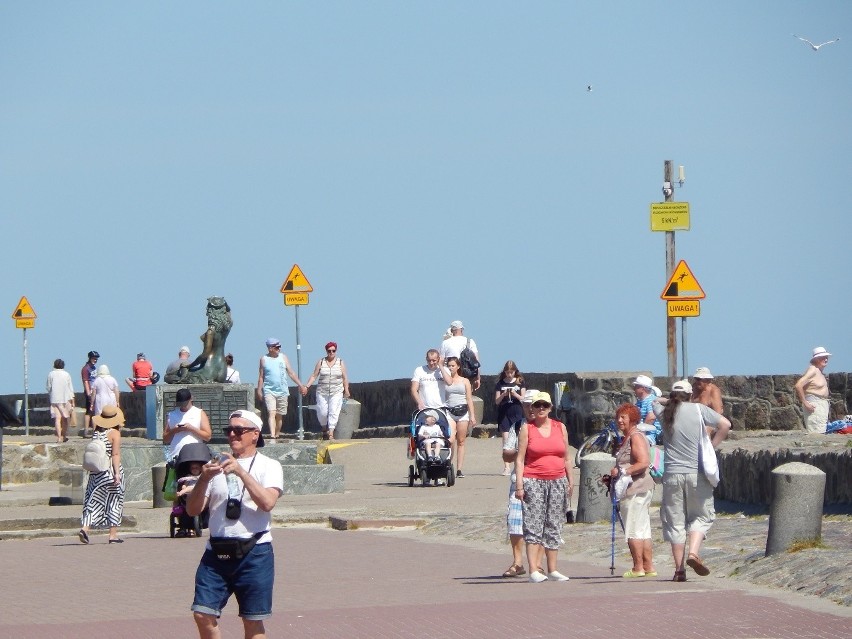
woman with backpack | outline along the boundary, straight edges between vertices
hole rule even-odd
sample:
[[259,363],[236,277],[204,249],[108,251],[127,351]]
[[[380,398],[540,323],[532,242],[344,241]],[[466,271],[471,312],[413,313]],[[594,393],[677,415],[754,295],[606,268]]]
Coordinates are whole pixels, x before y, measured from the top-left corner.
[[305,392],[317,380],[316,396],[317,416],[322,429],[323,439],[334,441],[334,431],[338,422],[344,399],[350,397],[347,372],[343,360],[336,355],[338,346],[336,342],[330,341],[325,346],[326,356],[318,361],[311,376],[305,385]]
[[[93,418],[94,431],[84,457],[84,465],[94,468],[106,468],[102,470],[90,470],[87,484],[81,521],[82,526],[77,535],[83,544],[90,544],[89,533],[91,527],[109,526],[109,544],[124,542],[118,536],[118,529],[122,521],[125,491],[125,482],[124,471],[121,465],[121,438],[119,427],[124,424],[125,420],[121,409],[113,405],[103,406],[101,413]],[[100,453],[104,460],[89,459],[98,455],[96,449],[101,443],[103,447]]]

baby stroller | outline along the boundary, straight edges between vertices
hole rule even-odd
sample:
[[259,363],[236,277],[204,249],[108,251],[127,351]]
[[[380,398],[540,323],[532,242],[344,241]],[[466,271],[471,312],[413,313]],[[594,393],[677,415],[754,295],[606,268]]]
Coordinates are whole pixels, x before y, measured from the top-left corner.
[[[452,453],[449,422],[443,409],[432,409],[428,408],[414,412],[412,416],[408,446],[408,458],[415,462],[409,466],[409,487],[413,486],[416,479],[420,479],[424,487],[431,481],[438,485],[440,479],[445,479],[447,488],[453,486],[455,482],[455,474],[452,463]],[[436,418],[436,423],[440,428],[444,445],[439,451],[439,457],[430,457],[427,452],[425,442],[418,440],[418,430],[426,423],[426,419],[431,416]]]
[[[207,509],[198,516],[192,517],[185,512],[186,496],[182,496],[177,499],[179,503],[173,506],[170,518],[170,537],[177,537],[202,536],[202,529],[208,527],[208,514]],[[209,462],[212,456],[206,444],[202,443],[190,443],[183,446],[180,450],[177,457],[174,461],[175,465],[176,476],[179,480],[190,475],[190,465],[195,462],[203,464]]]

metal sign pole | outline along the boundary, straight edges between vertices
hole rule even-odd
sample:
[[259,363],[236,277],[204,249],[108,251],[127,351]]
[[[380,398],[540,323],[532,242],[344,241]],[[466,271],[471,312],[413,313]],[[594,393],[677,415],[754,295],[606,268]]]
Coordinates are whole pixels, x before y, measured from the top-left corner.
[[29,437],[29,419],[28,396],[28,358],[27,335],[27,329],[23,328],[23,349],[24,371],[24,413],[25,435]]
[[[299,305],[295,305],[296,346],[297,368],[297,375],[300,381],[302,379],[301,358],[300,330],[299,323]],[[297,435],[299,440],[304,440],[304,430],[302,402],[301,388],[297,393],[298,423],[298,430]]]
[[686,317],[681,317],[681,340],[682,360],[682,364],[683,378],[686,379],[688,374],[686,340],[687,342],[686,325]]

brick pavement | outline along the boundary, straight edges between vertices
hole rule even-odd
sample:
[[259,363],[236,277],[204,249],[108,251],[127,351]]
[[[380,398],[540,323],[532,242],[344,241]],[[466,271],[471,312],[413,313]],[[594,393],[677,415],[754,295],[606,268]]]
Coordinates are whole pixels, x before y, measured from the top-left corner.
[[[681,637],[748,639],[752,638],[849,637],[852,611],[817,600],[794,597],[767,596],[712,577],[677,584],[661,579],[627,581],[610,575],[607,567],[561,559],[560,568],[573,578],[567,583],[531,584],[522,580],[505,580],[498,576],[505,567],[506,552],[462,545],[437,544],[417,532],[337,531],[315,527],[292,527],[274,530],[277,558],[274,616],[267,624],[269,637],[473,637],[593,637],[603,635],[640,639],[660,636],[659,627]],[[192,597],[194,570],[201,552],[201,539],[172,540],[160,535],[129,535],[125,544],[108,546],[100,536],[89,547],[67,538],[0,542],[0,560],[5,578],[0,605],[0,636],[22,638],[123,637],[127,639],[196,636],[189,608]],[[225,637],[242,636],[233,600],[224,612],[222,626]],[[615,613],[627,610],[641,610],[645,620],[638,624]]]

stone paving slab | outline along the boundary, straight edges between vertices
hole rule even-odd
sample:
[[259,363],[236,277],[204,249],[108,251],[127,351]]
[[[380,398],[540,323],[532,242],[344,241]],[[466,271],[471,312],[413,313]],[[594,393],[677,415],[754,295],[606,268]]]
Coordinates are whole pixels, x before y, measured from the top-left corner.
[[[489,637],[586,637],[609,636],[656,639],[668,627],[680,637],[748,639],[754,637],[847,637],[852,615],[848,609],[800,598],[791,603],[735,587],[721,579],[693,577],[681,585],[662,579],[628,581],[612,577],[600,566],[562,558],[560,568],[572,577],[569,583],[532,584],[522,579],[500,579],[505,562],[502,553],[458,545],[437,544],[412,532],[337,531],[313,527],[294,527],[274,531],[277,560],[273,618],[266,623],[269,637]],[[45,638],[195,636],[190,610],[194,572],[204,541],[132,534],[121,546],[94,543],[86,547],[73,539],[14,541],[0,543],[0,561],[15,588],[6,588],[0,603],[0,637]],[[233,600],[224,611],[222,626],[225,637],[242,636]],[[654,624],[638,623],[629,615],[614,614],[621,610],[641,610]]]

